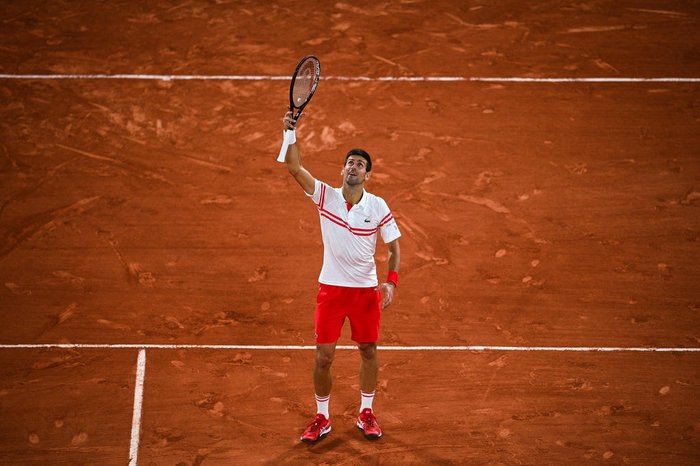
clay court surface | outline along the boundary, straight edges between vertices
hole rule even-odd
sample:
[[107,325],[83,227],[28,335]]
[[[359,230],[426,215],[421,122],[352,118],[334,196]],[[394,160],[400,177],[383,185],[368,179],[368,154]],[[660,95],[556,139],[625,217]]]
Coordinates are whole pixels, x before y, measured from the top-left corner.
[[[9,465],[454,464],[571,464],[700,465],[700,41],[700,4],[689,1],[511,1],[289,2],[184,0],[176,2],[0,1],[0,338],[0,463]],[[276,159],[290,75],[298,59],[311,52],[320,57],[324,77],[297,131],[306,167],[317,177],[338,186],[343,153],[360,145],[375,157],[368,190],[388,200],[401,229],[401,278],[395,303],[383,313],[378,394],[374,406],[385,436],[368,443],[353,423],[359,406],[358,353],[350,348],[337,351],[331,407],[332,434],[312,447],[297,439],[315,412],[311,374],[314,355],[313,307],[323,252],[317,211]],[[380,278],[386,274],[386,250],[380,242],[377,259]],[[347,326],[338,344],[352,345]]]

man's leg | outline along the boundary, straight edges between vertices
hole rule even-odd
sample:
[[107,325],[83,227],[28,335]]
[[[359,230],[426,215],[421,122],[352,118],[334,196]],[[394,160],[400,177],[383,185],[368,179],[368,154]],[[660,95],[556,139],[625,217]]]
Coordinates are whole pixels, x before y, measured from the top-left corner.
[[367,438],[374,439],[381,437],[382,433],[377,423],[376,418],[373,413],[372,407],[378,376],[378,370],[377,347],[376,343],[362,343],[358,345],[361,356],[360,376],[361,400],[360,414],[357,421],[357,425],[364,433]]
[[313,375],[315,392],[317,396],[326,397],[330,395],[332,386],[331,367],[334,357],[336,347],[336,343],[329,343],[327,344],[317,344],[317,348]]
[[328,344],[317,344],[317,349],[313,374],[317,412],[315,419],[306,429],[302,435],[301,440],[308,443],[315,443],[329,433],[331,429],[329,417],[329,402],[332,385],[331,368],[335,351],[336,343],[330,343]]
[[368,393],[374,393],[378,377],[377,343],[360,343],[358,346],[361,355],[360,376],[360,387],[363,392]]

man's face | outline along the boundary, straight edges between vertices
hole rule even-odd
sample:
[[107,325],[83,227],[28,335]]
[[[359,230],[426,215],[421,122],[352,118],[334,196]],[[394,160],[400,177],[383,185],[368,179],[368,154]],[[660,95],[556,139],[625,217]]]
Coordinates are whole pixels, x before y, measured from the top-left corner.
[[367,162],[363,157],[356,155],[352,155],[347,158],[342,170],[341,175],[345,184],[352,186],[361,185],[368,179],[370,174],[366,170],[367,166]]

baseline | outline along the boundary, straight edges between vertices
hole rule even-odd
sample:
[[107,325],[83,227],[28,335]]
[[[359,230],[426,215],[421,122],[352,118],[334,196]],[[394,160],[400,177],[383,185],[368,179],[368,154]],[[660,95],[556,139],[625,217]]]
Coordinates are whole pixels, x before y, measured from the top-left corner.
[[[700,352],[700,347],[594,347],[572,346],[561,347],[553,346],[495,346],[479,345],[457,346],[439,346],[430,345],[426,346],[378,346],[378,350],[387,351],[477,351],[481,352],[492,351],[521,352],[533,351],[542,352]],[[100,349],[138,349],[142,350],[149,349],[209,349],[232,350],[312,350],[316,349],[316,345],[242,345],[188,344],[92,344],[70,343],[48,343],[44,344],[0,344],[0,349],[77,349],[81,348]],[[356,346],[348,345],[339,345],[335,349],[346,350],[356,349]]]
[[[409,82],[504,82],[527,83],[696,83],[700,82],[700,78],[696,77],[562,77],[557,78],[517,77],[471,77],[449,76],[420,77],[406,76],[382,76],[378,77],[360,76],[322,76],[320,80],[355,81],[386,81]],[[125,80],[159,80],[163,81],[184,80],[226,80],[249,81],[288,81],[292,76],[260,75],[176,75],[154,74],[0,74],[0,79],[55,80],[98,80],[102,79]]]

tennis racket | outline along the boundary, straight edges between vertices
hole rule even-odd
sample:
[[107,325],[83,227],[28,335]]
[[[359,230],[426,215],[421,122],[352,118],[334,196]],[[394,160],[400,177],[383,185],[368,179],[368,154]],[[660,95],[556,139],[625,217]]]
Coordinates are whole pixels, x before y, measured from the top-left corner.
[[[313,96],[320,78],[320,62],[318,58],[313,55],[307,55],[298,63],[291,80],[289,96],[290,101],[289,105],[289,109],[295,122],[298,120],[302,112]],[[284,163],[288,146],[288,142],[284,142],[281,148],[277,161]]]

